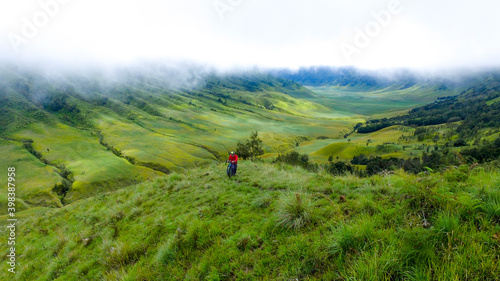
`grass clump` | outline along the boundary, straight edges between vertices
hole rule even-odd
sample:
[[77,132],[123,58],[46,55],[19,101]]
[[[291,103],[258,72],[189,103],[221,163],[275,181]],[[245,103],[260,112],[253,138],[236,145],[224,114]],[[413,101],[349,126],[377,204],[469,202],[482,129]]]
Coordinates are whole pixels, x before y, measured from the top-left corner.
[[289,229],[297,230],[303,228],[311,222],[313,218],[313,213],[312,202],[309,194],[301,192],[285,192],[280,196],[279,200],[276,214],[277,218],[276,225],[284,228]]
[[331,245],[331,253],[335,255],[337,254],[344,255],[350,255],[359,253],[371,247],[375,241],[376,232],[375,229],[375,222],[369,217],[365,217],[358,222],[359,223],[351,224],[342,223],[336,228]]
[[258,208],[264,209],[269,207],[273,201],[273,197],[271,194],[267,193],[265,193],[265,194],[257,198],[252,202],[252,206],[256,209],[260,209]]

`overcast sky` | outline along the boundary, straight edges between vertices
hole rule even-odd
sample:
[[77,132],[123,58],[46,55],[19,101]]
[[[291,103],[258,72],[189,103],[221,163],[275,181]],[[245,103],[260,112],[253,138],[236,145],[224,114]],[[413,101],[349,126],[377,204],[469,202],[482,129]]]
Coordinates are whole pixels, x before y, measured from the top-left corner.
[[364,68],[381,68],[402,67],[426,69],[465,67],[500,67],[500,1],[496,0],[399,0],[163,0],[108,1],[102,0],[0,0],[0,49],[2,56],[30,59],[41,58],[71,62],[82,61],[130,62],[139,59],[186,59],[225,67],[234,66],[287,67],[318,65],[352,65]]

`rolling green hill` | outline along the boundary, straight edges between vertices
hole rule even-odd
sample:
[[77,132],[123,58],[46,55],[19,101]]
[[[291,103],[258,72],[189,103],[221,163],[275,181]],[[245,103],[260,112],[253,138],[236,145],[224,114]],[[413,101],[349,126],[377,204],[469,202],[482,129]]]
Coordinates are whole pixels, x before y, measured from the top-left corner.
[[[343,86],[304,87],[292,81],[257,72],[242,72],[238,74],[223,74],[201,67],[174,68],[152,63],[129,68],[81,69],[48,69],[5,64],[0,70],[0,126],[1,148],[6,152],[0,163],[2,167],[16,166],[22,174],[20,180],[26,187],[20,196],[26,208],[41,206],[60,206],[106,191],[122,187],[170,173],[223,160],[236,143],[247,138],[251,131],[257,130],[264,143],[265,159],[293,150],[309,154],[314,161],[325,162],[330,156],[348,160],[359,154],[409,157],[415,154],[420,155],[426,142],[412,142],[413,148],[406,150],[400,139],[412,132],[412,128],[404,127],[384,133],[357,134],[353,131],[355,125],[380,116],[392,116],[441,97],[453,96],[459,88],[444,87],[439,80],[425,83],[418,81],[404,88],[401,84],[383,85],[365,85],[350,72],[343,79],[353,81]],[[377,146],[396,142],[400,150],[380,152]],[[45,171],[43,177],[36,178],[38,169]]]

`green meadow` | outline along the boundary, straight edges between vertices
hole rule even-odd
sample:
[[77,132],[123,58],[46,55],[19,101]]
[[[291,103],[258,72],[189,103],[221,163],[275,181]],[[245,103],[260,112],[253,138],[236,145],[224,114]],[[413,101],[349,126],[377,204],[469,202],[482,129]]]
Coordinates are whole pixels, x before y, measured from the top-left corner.
[[423,83],[419,83],[411,87],[402,89],[398,87],[392,86],[381,89],[375,89],[367,87],[337,86],[307,86],[307,88],[314,92],[316,96],[313,100],[338,111],[345,112],[346,115],[351,116],[355,114],[366,116],[376,116],[387,117],[405,113],[409,109],[427,104],[433,102],[439,97],[456,95],[460,93],[460,89],[444,90],[435,85]]

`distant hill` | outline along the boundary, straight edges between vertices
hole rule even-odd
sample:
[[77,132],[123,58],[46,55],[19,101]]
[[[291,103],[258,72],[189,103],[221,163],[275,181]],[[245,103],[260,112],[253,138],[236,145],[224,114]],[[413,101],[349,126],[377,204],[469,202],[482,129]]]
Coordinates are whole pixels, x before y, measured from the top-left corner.
[[390,87],[393,89],[404,89],[409,88],[418,84],[430,84],[439,86],[439,89],[446,90],[449,88],[453,88],[472,85],[479,82],[493,71],[487,71],[475,73],[465,72],[457,72],[457,74],[441,73],[428,74],[404,69],[396,69],[384,71],[366,70],[350,67],[311,66],[312,67],[302,67],[297,70],[283,69],[273,69],[268,72],[274,75],[286,79],[291,80],[306,86],[331,86],[363,88],[369,90],[380,89]]

